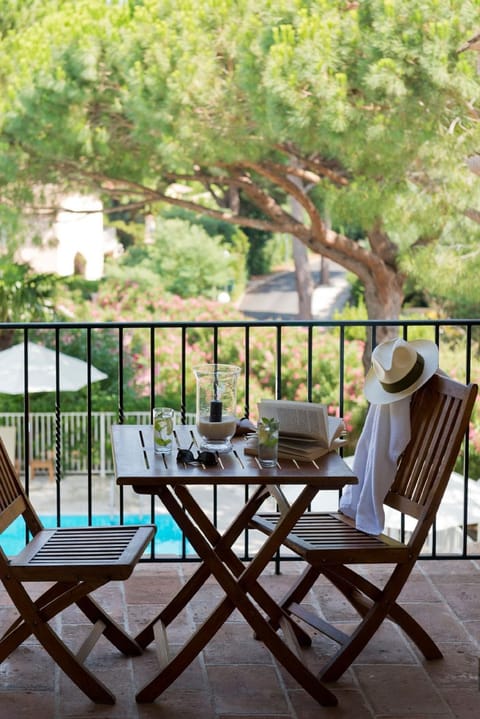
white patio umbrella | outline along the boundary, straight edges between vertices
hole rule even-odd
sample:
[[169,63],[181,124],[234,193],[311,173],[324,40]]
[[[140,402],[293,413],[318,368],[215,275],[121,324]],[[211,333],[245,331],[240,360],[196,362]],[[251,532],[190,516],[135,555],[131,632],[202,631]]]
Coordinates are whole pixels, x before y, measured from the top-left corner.
[[[56,390],[56,355],[55,351],[28,341],[28,393],[47,392],[52,392]],[[24,344],[20,343],[0,352],[0,393],[15,395],[24,393]],[[88,384],[87,363],[79,359],[59,352],[59,363],[60,391],[76,391]],[[107,378],[107,374],[91,365],[91,383]]]

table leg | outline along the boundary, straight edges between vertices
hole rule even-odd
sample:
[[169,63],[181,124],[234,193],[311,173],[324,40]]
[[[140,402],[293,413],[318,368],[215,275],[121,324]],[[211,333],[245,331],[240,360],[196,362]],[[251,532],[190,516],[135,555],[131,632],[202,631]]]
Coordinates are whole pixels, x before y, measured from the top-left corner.
[[[248,524],[249,520],[258,510],[270,493],[265,487],[259,488],[256,493],[252,496],[222,536],[218,530],[210,521],[186,487],[178,486],[175,491],[182,504],[192,517],[218,555],[226,564],[237,578],[245,572],[245,566],[232,549],[232,545]],[[310,645],[312,639],[291,618],[289,614],[283,610],[279,604],[275,602],[262,586],[255,581],[248,589],[255,600],[268,615],[272,626],[278,630],[280,617],[288,622],[301,644]],[[297,513],[303,513],[303,510],[297,509]],[[263,569],[259,568],[257,577]],[[267,563],[272,558],[268,556]],[[308,499],[308,503],[312,500]]]
[[[181,505],[169,488],[164,487],[161,495],[162,501],[182,529],[208,569],[207,576],[213,574],[226,595],[199,629],[172,660],[160,671],[158,675],[137,694],[137,702],[152,701],[173,682],[198,654],[228,618],[235,608],[239,610],[258,636],[277,659],[313,697],[323,705],[336,705],[337,699],[305,665],[296,653],[282,639],[249,598],[248,593],[264,598],[269,595],[259,588],[257,581],[259,575],[276,551],[281,542],[311,501],[317,490],[307,486],[294,503],[288,514],[277,526],[275,532],[270,535],[259,552],[246,569],[242,566],[242,572],[231,548],[232,536],[236,537],[247,525],[249,519],[267,497],[263,491],[257,491],[238,516],[224,535],[220,535],[185,487],[176,487],[175,492],[182,497]],[[184,509],[186,499],[189,511],[193,512],[193,522]],[[277,604],[269,598],[270,609]]]
[[[247,508],[249,518],[257,511],[269,495],[265,487],[258,487],[239,516],[229,528],[223,538],[193,498],[187,488],[182,494],[180,485],[176,490],[185,506],[194,518],[195,522],[205,534],[210,543],[214,545],[220,542],[232,545],[245,528],[242,517]],[[200,589],[212,573],[206,564],[202,563],[177,594],[161,612],[148,623],[134,639],[142,648],[146,648],[154,639],[153,627],[160,620],[166,628],[173,621]],[[178,514],[176,504],[171,502],[171,492],[167,487],[159,488],[158,496],[175,519],[176,513],[178,526],[186,533],[182,523],[184,516],[183,507],[180,515]],[[231,554],[238,564],[239,574],[244,570],[244,565],[231,550]]]

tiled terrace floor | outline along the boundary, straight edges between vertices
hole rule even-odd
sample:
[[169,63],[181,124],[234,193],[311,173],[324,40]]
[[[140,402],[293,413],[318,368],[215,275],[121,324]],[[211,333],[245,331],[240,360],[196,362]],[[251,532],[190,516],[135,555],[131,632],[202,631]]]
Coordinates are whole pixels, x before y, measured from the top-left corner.
[[[319,719],[323,717],[361,719],[445,719],[449,718],[470,719],[480,716],[479,666],[480,648],[480,561],[430,561],[426,560],[419,563],[400,599],[435,637],[444,653],[444,660],[427,663],[393,625],[386,624],[345,675],[331,687],[338,696],[339,705],[333,709],[319,706],[278,666],[261,644],[256,641],[238,613],[234,613],[216,637],[181,677],[152,704],[136,705],[135,693],[156,669],[156,654],[151,648],[135,659],[123,658],[102,638],[87,661],[117,695],[117,703],[113,707],[94,705],[59,671],[35,641],[31,640],[0,665],[0,719],[83,719],[94,716],[106,719],[232,719],[236,717],[255,719]],[[191,564],[140,564],[126,585],[112,584],[97,593],[103,604],[134,633],[167,601],[194,568]],[[202,620],[221,595],[215,582],[204,586],[201,595],[171,628],[169,634],[171,645],[180,644],[191,627]],[[311,596],[312,603],[320,606],[326,617],[347,623],[353,616],[341,598],[319,583]],[[300,566],[289,562],[280,576],[265,572],[262,580],[276,596],[281,595]],[[71,608],[63,619],[62,635],[75,645],[79,645],[82,616]],[[319,664],[332,647],[323,640],[315,638],[313,651],[308,649],[313,665]],[[2,627],[13,612],[3,589],[0,593],[0,618]]]

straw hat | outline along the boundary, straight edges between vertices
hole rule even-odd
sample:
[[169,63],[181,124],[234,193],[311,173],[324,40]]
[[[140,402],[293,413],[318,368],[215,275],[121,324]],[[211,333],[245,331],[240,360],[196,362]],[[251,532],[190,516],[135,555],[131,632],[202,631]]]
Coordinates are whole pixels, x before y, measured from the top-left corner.
[[423,340],[416,340],[409,342],[400,338],[389,340],[377,346],[372,353],[372,366],[366,377],[364,392],[367,399],[373,404],[385,404],[394,402],[410,395],[427,381],[438,369],[438,348],[434,342]]

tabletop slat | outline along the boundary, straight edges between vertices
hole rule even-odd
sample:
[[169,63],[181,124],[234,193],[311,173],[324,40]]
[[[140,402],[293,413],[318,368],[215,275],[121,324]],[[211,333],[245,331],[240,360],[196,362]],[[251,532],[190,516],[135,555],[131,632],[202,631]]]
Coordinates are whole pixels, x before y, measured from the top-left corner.
[[176,462],[177,446],[186,449],[191,448],[194,453],[198,452],[199,438],[194,425],[177,426],[175,430],[175,445],[171,454],[163,455],[154,455],[153,430],[150,425],[113,425],[111,430],[116,479],[117,484],[147,487],[164,483],[171,485],[176,483],[193,485],[210,484],[305,484],[318,485],[324,489],[339,489],[346,484],[355,484],[358,480],[344,461],[336,452],[332,452],[312,462],[299,462],[281,459],[277,468],[265,469],[260,467],[255,457],[244,454],[245,439],[241,437],[233,439],[234,451],[219,456],[219,464],[214,467],[208,467],[185,465]]

